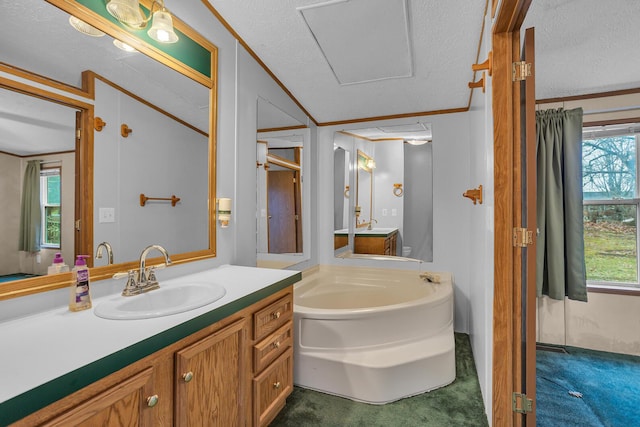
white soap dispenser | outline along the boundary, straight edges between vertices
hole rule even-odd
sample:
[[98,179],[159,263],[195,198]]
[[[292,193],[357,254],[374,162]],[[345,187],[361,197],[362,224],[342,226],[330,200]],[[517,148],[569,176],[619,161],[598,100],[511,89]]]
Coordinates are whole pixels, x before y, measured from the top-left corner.
[[51,265],[48,268],[47,274],[55,274],[63,272],[67,272],[70,270],[69,269],[68,265],[64,264],[64,261],[61,253],[57,251]]

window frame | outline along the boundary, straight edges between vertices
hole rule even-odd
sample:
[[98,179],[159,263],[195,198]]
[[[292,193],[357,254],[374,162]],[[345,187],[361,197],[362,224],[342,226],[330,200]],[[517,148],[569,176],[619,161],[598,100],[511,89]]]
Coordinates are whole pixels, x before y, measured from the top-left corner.
[[601,129],[596,130],[589,126],[583,126],[582,141],[586,139],[598,139],[610,137],[634,136],[635,140],[635,193],[633,198],[587,199],[586,201],[583,195],[582,206],[613,205],[626,205],[635,206],[635,212],[636,236],[635,240],[636,246],[636,282],[625,282],[598,280],[590,280],[586,278],[587,287],[589,292],[595,292],[625,294],[630,294],[637,295],[640,291],[640,172],[640,124],[631,122],[626,124],[622,127],[618,124],[614,125],[614,130],[606,130],[607,124],[596,126]]
[[[40,223],[41,231],[41,248],[46,249],[61,249],[62,245],[62,233],[60,233],[60,238],[58,243],[50,243],[46,242],[46,211],[47,207],[58,207],[60,214],[60,226],[62,223],[62,165],[55,165],[53,166],[42,167],[40,173],[41,187],[40,191],[41,211],[41,225]],[[60,200],[58,205],[48,203],[46,180],[50,176],[55,176],[59,176],[60,194]],[[49,172],[56,169],[57,173],[51,173]]]

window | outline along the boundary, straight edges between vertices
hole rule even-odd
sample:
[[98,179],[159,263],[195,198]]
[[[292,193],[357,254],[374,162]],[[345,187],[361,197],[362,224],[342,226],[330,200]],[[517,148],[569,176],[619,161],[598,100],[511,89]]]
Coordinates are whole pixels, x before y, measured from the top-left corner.
[[637,171],[639,134],[640,128],[633,125],[622,125],[593,128],[585,128],[583,134],[583,209],[586,274],[588,283],[639,287],[638,278],[639,265],[638,256],[638,217],[640,200]]
[[41,234],[42,238],[42,247],[49,248],[60,248],[61,240],[61,169],[57,167],[42,169],[40,175],[40,186],[42,213],[42,230]]

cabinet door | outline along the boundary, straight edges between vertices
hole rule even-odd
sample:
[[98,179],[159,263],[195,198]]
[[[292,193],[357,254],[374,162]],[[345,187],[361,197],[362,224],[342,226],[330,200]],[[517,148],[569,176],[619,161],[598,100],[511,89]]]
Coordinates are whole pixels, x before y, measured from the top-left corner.
[[292,348],[288,348],[283,354],[258,376],[254,378],[253,383],[254,415],[254,425],[261,427],[267,426],[275,417],[285,405],[286,398],[293,391],[293,352]]
[[101,426],[129,426],[133,427],[153,425],[153,407],[158,401],[159,397],[153,394],[153,368],[150,367],[122,382],[102,392],[80,405],[44,424],[46,426],[80,426],[84,427]]
[[244,318],[204,338],[176,353],[176,380],[175,413],[177,426],[209,426],[230,427],[244,425],[244,410],[245,386],[247,371],[244,350],[246,346],[247,324]]

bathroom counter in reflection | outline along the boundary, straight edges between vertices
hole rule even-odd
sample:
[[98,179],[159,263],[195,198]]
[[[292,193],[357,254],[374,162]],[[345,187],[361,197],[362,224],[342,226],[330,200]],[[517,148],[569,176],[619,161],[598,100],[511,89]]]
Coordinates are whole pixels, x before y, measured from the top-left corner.
[[[227,291],[224,297],[208,305],[186,312],[152,319],[130,320],[108,320],[96,316],[92,309],[79,312],[69,312],[66,305],[52,310],[0,323],[0,342],[4,343],[0,357],[0,426],[13,422],[10,418],[24,412],[23,416],[71,393],[206,327],[235,313],[300,280],[301,272],[234,266],[223,266],[217,268],[160,282],[163,287],[188,281],[221,283]],[[112,295],[94,299],[93,306],[97,306]]]
[[[398,228],[374,228],[370,230],[364,228],[355,230],[355,247],[353,252],[359,254],[390,255],[398,255],[397,244]],[[348,229],[342,229],[334,231],[334,250],[348,245]]]

